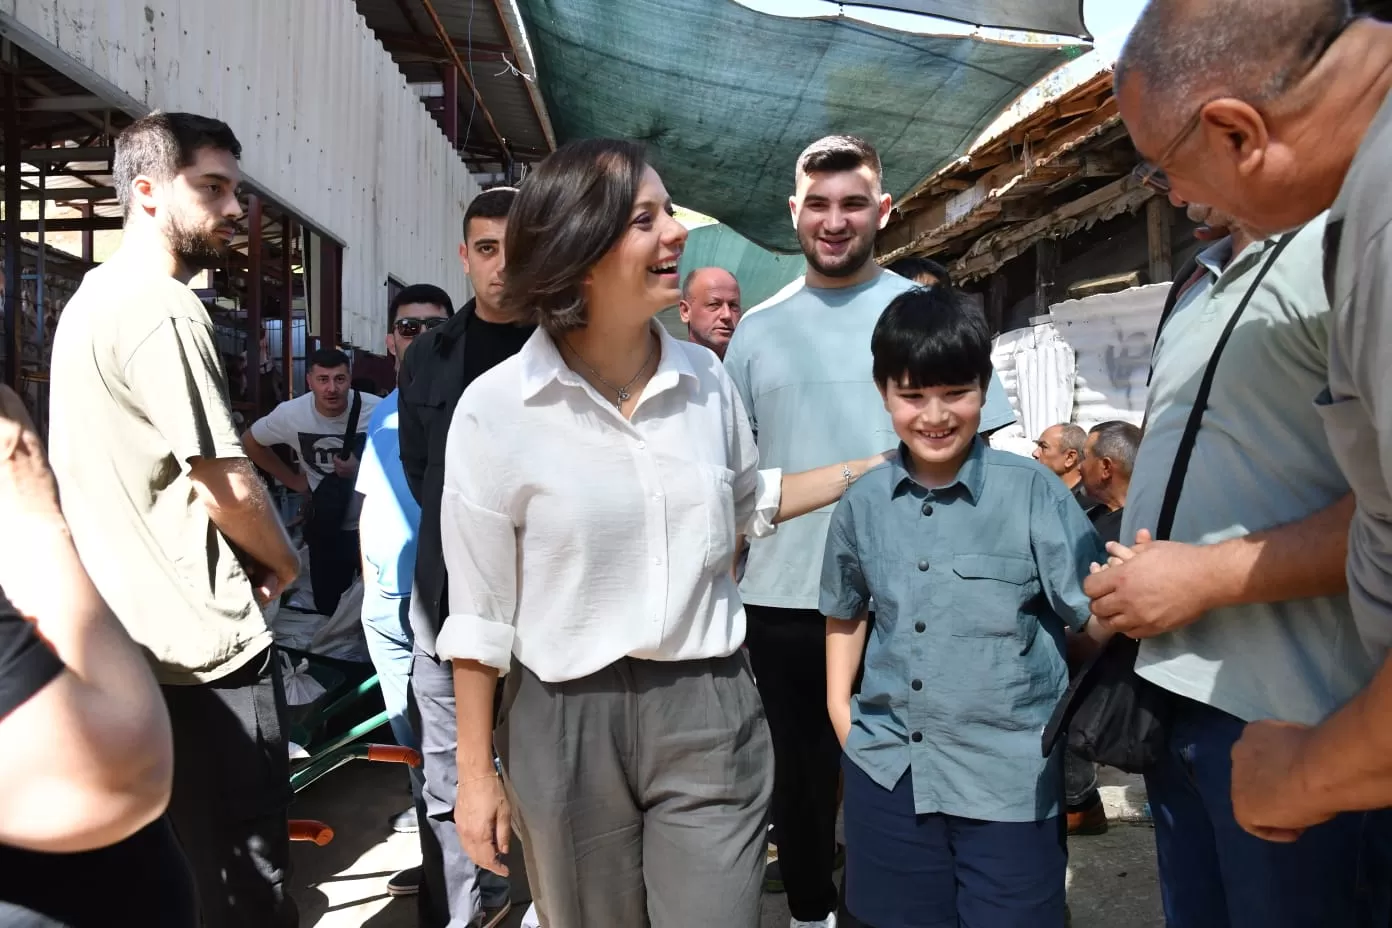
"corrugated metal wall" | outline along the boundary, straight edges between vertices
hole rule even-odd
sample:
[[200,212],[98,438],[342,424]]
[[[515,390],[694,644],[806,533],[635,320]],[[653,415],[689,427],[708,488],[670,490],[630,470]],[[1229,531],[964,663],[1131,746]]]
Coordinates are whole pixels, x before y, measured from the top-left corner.
[[[1087,430],[1100,422],[1119,419],[1140,425],[1144,416],[1151,347],[1168,288],[1168,282],[1052,305],[1048,321],[1000,335],[992,352],[993,363],[1020,420],[992,437],[993,446],[1028,455],[1040,432],[1056,421],[1072,421]],[[1071,354],[1071,363],[1057,355],[1060,349]]]
[[376,349],[385,330],[386,277],[439,284],[462,302],[470,293],[457,257],[463,209],[479,188],[349,0],[0,0],[0,13],[79,66],[62,70],[85,83],[83,70],[92,72],[95,93],[118,89],[133,109],[190,110],[225,120],[243,141],[245,174],[272,197],[345,244],[342,337],[347,342]]

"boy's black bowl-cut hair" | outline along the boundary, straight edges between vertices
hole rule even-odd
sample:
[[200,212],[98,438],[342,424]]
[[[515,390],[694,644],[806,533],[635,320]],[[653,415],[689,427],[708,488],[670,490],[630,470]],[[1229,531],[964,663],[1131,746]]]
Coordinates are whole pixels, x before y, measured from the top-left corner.
[[983,313],[946,287],[912,289],[897,296],[883,312],[872,334],[873,378],[882,389],[890,382],[909,388],[961,385],[976,382],[985,390],[992,374],[990,330]]

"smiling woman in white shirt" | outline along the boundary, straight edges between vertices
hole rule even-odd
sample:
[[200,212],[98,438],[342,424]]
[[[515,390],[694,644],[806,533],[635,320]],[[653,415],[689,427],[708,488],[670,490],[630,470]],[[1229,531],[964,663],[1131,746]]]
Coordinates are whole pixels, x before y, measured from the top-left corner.
[[[474,381],[457,405],[448,437],[441,527],[449,581],[448,616],[438,640],[439,657],[453,661],[458,717],[459,790],[455,816],[464,847],[478,865],[501,872],[513,813],[540,915],[548,928],[756,925],[758,916],[773,761],[764,715],[743,653],[745,614],[731,573],[737,534],[770,534],[775,523],[830,504],[879,458],[834,464],[798,475],[757,470],[757,450],[741,403],[718,358],[705,348],[671,338],[653,317],[679,300],[678,262],[686,237],[660,179],[636,143],[592,139],[560,148],[530,175],[510,211],[503,306],[540,327],[519,353]],[[493,700],[497,676],[508,672],[496,741],[505,779],[494,774]]]

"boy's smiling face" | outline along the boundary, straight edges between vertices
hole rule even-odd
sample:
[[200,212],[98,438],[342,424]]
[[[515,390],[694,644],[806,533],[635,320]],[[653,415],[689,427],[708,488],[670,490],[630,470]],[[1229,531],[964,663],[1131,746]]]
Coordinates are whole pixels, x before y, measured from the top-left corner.
[[896,433],[906,446],[913,460],[915,475],[931,482],[947,483],[951,481],[969,452],[980,425],[984,393],[980,382],[915,388],[891,381],[880,389]]

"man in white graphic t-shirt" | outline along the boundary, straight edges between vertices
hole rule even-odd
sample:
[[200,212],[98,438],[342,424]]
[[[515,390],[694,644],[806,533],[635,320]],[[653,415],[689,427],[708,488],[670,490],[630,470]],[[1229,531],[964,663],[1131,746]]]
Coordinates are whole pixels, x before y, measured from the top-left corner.
[[[254,463],[293,491],[312,494],[313,508],[305,533],[311,560],[310,571],[317,611],[330,615],[352,580],[358,565],[357,522],[361,501],[352,491],[371,413],[381,398],[350,389],[349,358],[339,349],[322,349],[311,356],[307,382],[311,392],[279,404],[270,414],[255,422],[243,436],[243,448]],[[298,460],[298,467],[286,463],[270,447],[277,444],[290,445]],[[344,446],[356,398],[359,404],[351,448]]]

